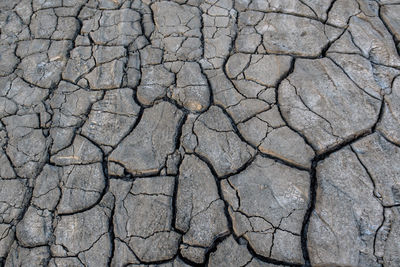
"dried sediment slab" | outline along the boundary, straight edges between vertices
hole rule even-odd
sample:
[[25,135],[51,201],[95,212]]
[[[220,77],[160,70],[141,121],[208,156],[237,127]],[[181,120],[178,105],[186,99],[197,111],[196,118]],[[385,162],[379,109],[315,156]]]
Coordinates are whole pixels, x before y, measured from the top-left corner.
[[191,155],[186,155],[180,166],[176,199],[176,218],[175,227],[185,233],[182,240],[181,251],[182,256],[196,263],[203,263],[205,260],[205,253],[213,244],[215,239],[226,235],[229,231],[227,218],[225,217],[224,204],[223,200],[219,196],[216,181],[207,165],[195,156]]
[[396,163],[400,161],[400,147],[397,146],[387,141],[383,136],[378,133],[376,133],[363,138],[351,145],[360,161],[365,167],[369,174],[374,184],[374,195],[380,199],[382,205],[387,206],[400,205],[400,166]]
[[161,98],[165,96],[167,92],[167,88],[173,84],[175,80],[174,74],[168,71],[164,66],[160,64],[141,67],[142,77],[141,82],[137,89],[137,97],[139,102],[145,105],[149,105],[153,104],[156,100]]
[[45,246],[50,240],[52,233],[52,221],[51,212],[34,207],[29,207],[25,214],[23,219],[19,222],[16,228],[16,237],[22,246],[26,247]]
[[175,138],[178,125],[182,117],[183,113],[173,105],[167,102],[161,102],[145,110],[140,122],[137,126],[115,149],[108,158],[109,162],[116,162],[121,164],[131,173],[135,175],[149,175],[158,173],[165,164],[167,156],[175,151]]
[[[241,140],[235,132],[230,120],[224,113],[220,107],[212,106],[208,111],[200,115],[198,118],[191,122],[189,121],[186,123],[188,132],[183,134],[183,147],[189,151],[193,150],[200,156],[205,158],[213,167],[217,175],[222,177],[236,172],[248,162],[251,160],[255,153],[255,150],[250,146]],[[189,139],[190,140],[195,142],[188,143]]]
[[58,214],[71,213],[75,213],[89,208],[97,203],[100,199],[102,197],[103,191],[106,185],[106,179],[103,172],[102,166],[99,162],[94,164],[83,165],[71,165],[62,169],[63,175],[59,181],[64,185],[61,191],[61,197],[57,206]]
[[202,54],[201,31],[201,18],[200,11],[197,7],[188,5],[180,5],[172,1],[163,1],[154,3],[151,7],[154,14],[155,31],[153,33],[153,39],[160,39],[160,47],[165,51],[164,60],[168,61],[185,60],[195,60],[200,58]]
[[368,132],[377,121],[381,103],[381,101],[369,95],[353,83],[344,72],[329,59],[325,58],[313,60],[305,59],[300,59],[296,61],[293,73],[279,85],[279,101],[281,105],[282,115],[293,128],[302,133],[318,152],[321,153],[362,133]]
[[255,27],[256,31],[263,36],[263,45],[266,50],[261,52],[291,55],[315,57],[319,56],[327,45],[341,34],[342,30],[324,24],[317,20],[285,14],[275,13],[266,13],[263,18]]
[[262,86],[270,87],[274,87],[279,80],[283,75],[289,71],[291,64],[291,57],[287,56],[267,55],[252,55],[241,53],[237,53],[230,56],[226,64],[226,68],[227,76],[231,79],[240,80],[244,80],[247,82],[251,81]]
[[82,128],[82,134],[99,145],[116,146],[129,131],[135,123],[138,117],[140,109],[139,105],[134,100],[133,95],[134,93],[132,89],[125,88],[123,89],[118,89],[107,92],[102,100],[93,105],[87,121]]
[[50,158],[50,162],[57,165],[66,166],[74,164],[86,164],[98,162],[102,162],[102,154],[101,150],[87,139],[77,134],[74,139],[72,144],[68,147],[60,151],[55,154]]
[[93,10],[87,9],[80,13],[80,18],[82,21],[82,26],[81,30],[82,34],[89,34],[94,43],[100,45],[123,46],[127,46],[141,36],[142,30],[140,23],[140,14],[137,12],[129,8],[124,8],[116,10]]
[[204,1],[199,1],[201,12],[202,10],[202,22],[203,52],[202,67],[209,69],[218,69],[222,68],[226,59],[229,55],[231,50],[231,44],[236,34],[237,29],[236,24],[237,12],[234,6],[236,1],[216,0],[206,0]]
[[364,57],[369,58],[373,62],[387,66],[400,67],[400,57],[398,53],[392,36],[382,21],[376,16],[368,16],[363,13],[352,17],[349,22],[349,31],[352,36],[354,44],[360,49]]
[[5,262],[5,266],[26,266],[33,265],[38,266],[43,265],[50,256],[49,249],[45,246],[41,246],[32,248],[28,248],[18,245],[17,242],[14,242],[9,252],[9,254]]
[[276,104],[275,93],[275,88],[282,77],[285,77],[291,68],[292,58],[288,56],[266,55],[251,55],[243,53],[236,53],[229,58],[226,65],[227,76],[232,80],[237,90],[248,98],[241,100],[236,104],[228,107],[227,112],[231,115],[244,139],[257,148],[263,153],[277,157],[298,166],[306,168],[310,168],[314,152],[310,146],[306,144],[302,137],[288,127],[282,118]]
[[61,78],[61,74],[67,61],[67,56],[68,50],[72,48],[72,44],[71,41],[65,40],[58,41],[52,41],[47,51],[42,52],[34,53],[24,56],[17,68],[21,70],[22,75],[23,79],[27,81],[31,84],[38,86],[42,88],[50,88],[56,86],[60,82]]
[[[112,195],[108,193],[97,206],[83,212],[70,215],[66,215],[59,218],[56,222],[54,230],[54,242],[50,247],[52,254],[57,257],[75,257],[79,258],[79,261],[86,265],[100,264],[105,265],[112,252],[111,240],[111,236],[108,230],[110,221],[112,207],[114,206],[114,200]],[[102,254],[98,252],[102,250]]]
[[20,116],[18,115],[8,116],[2,120],[8,133],[8,145],[5,151],[14,167],[15,172],[19,177],[28,178],[33,178],[38,174],[42,165],[44,165],[45,160],[44,156],[48,147],[49,143],[46,139],[43,132],[40,128],[40,121],[36,114],[28,114]]
[[0,193],[0,211],[2,216],[0,218],[0,223],[10,224],[11,223],[18,218],[23,211],[24,198],[25,198],[28,191],[28,188],[25,181],[21,179],[2,179],[0,182],[1,186]]
[[328,57],[336,64],[343,69],[344,73],[353,81],[355,85],[364,91],[371,96],[378,99],[382,99],[384,95],[390,92],[390,86],[383,80],[386,79],[391,80],[391,75],[397,71],[394,69],[383,67],[387,69],[382,72],[381,67],[372,63],[361,55],[357,54],[333,53],[328,53]]
[[304,168],[311,168],[311,162],[315,155],[313,150],[298,133],[289,128],[283,120],[276,105],[270,109],[255,116],[243,122],[238,124],[238,129],[244,138],[251,144],[257,147],[261,153],[276,157],[294,165]]
[[205,111],[209,107],[210,103],[210,89],[209,89],[206,77],[202,73],[201,68],[199,64],[194,62],[185,62],[177,74],[177,79],[176,86],[171,90],[172,92],[171,97],[184,107],[189,110],[193,112],[198,112]]
[[388,5],[384,5],[381,8],[381,15],[383,20],[387,25],[389,29],[394,35],[397,39],[398,40],[400,40],[400,20],[398,15],[400,11],[400,6],[398,5],[389,5],[391,3],[388,3]]
[[123,73],[123,69],[126,63],[126,59],[120,59],[116,60],[102,64],[95,68],[88,74],[85,77],[89,83],[90,87],[93,89],[111,89],[120,88],[122,84]]
[[[117,180],[112,181],[110,185],[110,190],[115,197],[116,201],[115,205],[114,224],[114,232],[117,239],[134,253],[129,252],[131,258],[138,257],[141,261],[150,262],[172,259],[178,250],[180,235],[172,230],[172,224],[173,214],[172,205],[172,201],[175,179],[174,177],[149,177],[147,178],[139,178],[132,182]],[[123,261],[128,259],[119,259]]]
[[221,183],[223,195],[230,206],[230,215],[232,219],[233,228],[237,236],[242,236],[246,239],[257,254],[277,260],[303,264],[303,258],[301,248],[300,235],[304,216],[308,207],[309,197],[310,180],[309,173],[305,171],[301,171],[284,165],[273,160],[258,156],[244,171],[225,180]]
[[382,118],[378,123],[377,128],[379,131],[385,135],[385,137],[400,146],[400,107],[398,104],[400,100],[400,77],[398,77],[393,81],[393,85],[391,90],[391,94],[385,96],[385,101],[383,113]]
[[386,266],[394,267],[400,264],[400,245],[398,241],[400,238],[400,212],[399,207],[394,207],[392,208],[385,208],[384,213],[384,221],[378,231],[376,236],[375,243],[375,255],[380,263]]
[[375,235],[383,221],[383,208],[374,194],[374,185],[366,170],[360,162],[355,154],[349,147],[345,147],[319,163],[316,174],[317,178],[316,205],[311,217],[308,232],[308,247],[311,263],[317,266],[334,264],[348,266],[380,266],[374,253],[374,241]]
[[246,1],[240,0],[235,2],[235,7],[242,13],[247,9],[252,11],[269,12],[273,12],[287,14],[295,14],[299,16],[310,17],[317,19],[325,20],[327,16],[327,12],[333,0],[323,0],[319,1],[307,0],[302,1],[290,0],[262,0]]
[[209,266],[226,266],[226,267],[235,265],[242,266],[248,263],[252,258],[252,256],[244,245],[240,245],[236,242],[232,236],[230,236],[217,246],[217,251],[210,254],[210,258],[208,262]]

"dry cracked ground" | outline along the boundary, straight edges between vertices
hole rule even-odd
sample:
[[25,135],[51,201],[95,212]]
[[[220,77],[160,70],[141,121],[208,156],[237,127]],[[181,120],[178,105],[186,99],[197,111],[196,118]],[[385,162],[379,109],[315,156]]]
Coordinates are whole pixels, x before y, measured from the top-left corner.
[[394,0],[105,0],[0,0],[0,266],[176,266],[237,266],[260,267],[285,266],[400,266],[400,0]]

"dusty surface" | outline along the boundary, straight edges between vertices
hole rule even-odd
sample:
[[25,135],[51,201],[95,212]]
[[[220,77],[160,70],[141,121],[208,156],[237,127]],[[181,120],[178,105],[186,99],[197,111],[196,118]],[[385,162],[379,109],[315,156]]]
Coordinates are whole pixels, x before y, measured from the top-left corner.
[[137,0],[0,0],[0,266],[176,266],[240,266],[259,267],[282,266],[376,266],[399,267],[400,261],[400,0],[177,0],[173,1]]

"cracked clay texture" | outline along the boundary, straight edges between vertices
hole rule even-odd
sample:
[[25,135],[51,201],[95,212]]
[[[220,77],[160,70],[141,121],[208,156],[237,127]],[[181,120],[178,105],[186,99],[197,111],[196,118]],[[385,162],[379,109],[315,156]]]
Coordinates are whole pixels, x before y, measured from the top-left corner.
[[0,0],[0,267],[118,267],[133,266],[186,267],[190,266],[235,267],[311,266],[320,267],[400,267],[400,0],[17,0]]

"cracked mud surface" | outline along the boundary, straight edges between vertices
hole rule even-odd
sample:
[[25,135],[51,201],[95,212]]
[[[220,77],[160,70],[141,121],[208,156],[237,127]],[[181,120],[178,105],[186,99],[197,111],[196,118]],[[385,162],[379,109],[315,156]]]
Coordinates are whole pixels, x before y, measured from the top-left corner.
[[185,0],[166,1],[148,0],[0,0],[0,266],[176,266],[238,266],[261,267],[284,266],[400,266],[400,0]]

